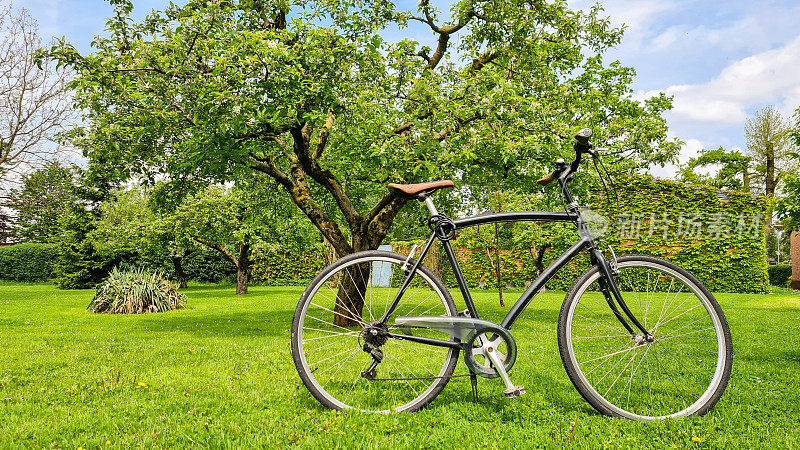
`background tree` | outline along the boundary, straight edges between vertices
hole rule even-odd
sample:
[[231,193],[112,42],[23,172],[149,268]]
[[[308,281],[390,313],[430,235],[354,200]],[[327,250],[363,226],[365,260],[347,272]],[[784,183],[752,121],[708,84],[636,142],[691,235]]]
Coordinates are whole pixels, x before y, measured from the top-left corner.
[[[576,235],[575,227],[570,224],[526,222],[511,223],[495,224],[465,229],[459,233],[458,244],[485,254],[498,288],[501,305],[503,305],[503,287],[505,283],[504,273],[513,268],[508,264],[518,264],[511,253],[523,252],[529,254],[535,266],[537,277],[546,267],[547,255],[556,254],[573,243]],[[561,205],[553,197],[542,193],[526,193],[515,190],[498,191],[487,189],[473,191],[473,205],[477,207],[491,205],[491,212],[518,211],[545,211]]]
[[0,245],[4,245],[11,244],[15,239],[15,230],[13,226],[13,219],[7,210],[0,209]]
[[25,9],[15,11],[9,6],[0,6],[0,183],[7,181],[14,175],[27,172],[30,168],[49,163],[61,152],[60,147],[53,142],[56,133],[61,131],[74,112],[69,97],[66,92],[67,72],[64,68],[58,69],[52,61],[37,59],[37,52],[42,45],[38,33],[38,25]]
[[183,260],[197,249],[197,245],[189,240],[179,238],[179,224],[176,212],[154,207],[152,195],[137,187],[126,191],[117,192],[113,200],[104,202],[101,206],[102,216],[95,224],[95,228],[90,234],[90,239],[95,242],[98,250],[113,257],[118,254],[126,254],[134,265],[153,267],[159,266],[159,256],[169,260],[175,279],[181,288],[186,288],[188,280],[183,268]]
[[97,244],[91,237],[91,232],[95,229],[97,221],[101,218],[101,204],[113,198],[112,194],[118,187],[95,177],[91,171],[81,171],[73,186],[74,201],[68,204],[64,215],[59,218],[60,234],[56,241],[59,251],[59,257],[55,267],[57,286],[61,289],[80,289],[92,287],[106,277],[111,269],[120,262],[117,254],[98,251]]
[[21,240],[25,242],[46,243],[56,242],[62,231],[62,225],[60,219],[77,199],[74,185],[79,170],[74,167],[66,167],[57,162],[52,162],[44,167],[21,177],[22,189],[11,189],[8,205],[16,211],[16,222],[14,227]]
[[790,130],[789,123],[781,117],[780,113],[771,106],[769,106],[755,114],[745,125],[745,130],[748,152],[752,158],[759,182],[763,187],[764,194],[771,198],[775,196],[776,189],[786,174],[797,170],[797,162],[790,157],[793,147],[789,134]]
[[292,211],[286,209],[286,202],[281,202],[282,197],[274,195],[276,186],[265,183],[250,184],[242,182],[229,188],[215,186],[187,198],[176,211],[176,227],[179,234],[184,238],[216,250],[227,257],[237,268],[237,294],[247,294],[249,281],[251,274],[252,253],[256,245],[286,243],[296,231]]
[[59,221],[63,230],[57,242],[59,250],[59,258],[56,264],[57,286],[61,289],[83,289],[92,287],[106,277],[109,271],[117,262],[106,253],[99,252],[94,241],[89,238],[99,214],[95,211],[87,208],[81,203],[68,204],[66,212]]
[[[131,1],[113,0],[117,13],[108,23],[108,37],[98,37],[93,54],[81,55],[66,42],[54,47],[51,54],[80,73],[74,84],[78,106],[86,110],[87,126],[73,130],[72,139],[93,160],[102,161],[105,175],[124,179],[134,175],[148,181],[166,174],[173,180],[225,181],[259,171],[275,179],[340,256],[378,246],[407,200],[385,189],[386,181],[415,182],[464,175],[467,181],[503,172],[508,182],[531,185],[559,156],[571,153],[571,131],[586,125],[596,130],[595,142],[628,169],[670,160],[678,150],[677,144],[666,140],[666,124],[661,115],[671,104],[663,95],[640,102],[631,99],[630,84],[634,71],[615,62],[603,64],[603,53],[621,39],[621,30],[611,28],[597,6],[588,12],[570,11],[564,3],[462,1],[444,15],[426,0],[414,11],[399,11],[387,2],[297,2],[189,0],[184,6],[173,5],[137,23],[130,18]],[[410,21],[424,24],[434,37],[431,47],[409,37],[389,43],[381,35],[404,29]]]
[[787,235],[792,231],[800,231],[800,175],[793,173],[787,175],[784,181],[783,194],[776,202],[776,211],[779,218],[784,221],[784,229],[787,230]]
[[[681,181],[697,184],[705,184],[724,189],[749,192],[751,188],[750,181],[754,174],[750,166],[753,159],[737,150],[728,150],[721,147],[714,150],[703,149],[698,157],[690,159],[680,170],[677,178]],[[711,175],[707,175],[695,172],[699,168],[716,169],[716,172]]]

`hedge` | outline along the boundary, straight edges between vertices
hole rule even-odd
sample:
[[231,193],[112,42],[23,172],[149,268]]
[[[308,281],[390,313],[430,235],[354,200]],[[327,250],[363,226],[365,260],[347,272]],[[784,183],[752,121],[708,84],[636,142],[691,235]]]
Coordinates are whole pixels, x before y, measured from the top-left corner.
[[272,249],[255,252],[252,258],[251,278],[254,283],[272,286],[290,286],[302,285],[303,280],[311,281],[329,262],[332,256],[326,253],[325,249],[321,246],[303,251],[284,251]]
[[[764,293],[769,284],[786,285],[774,275],[767,276],[764,218],[767,210],[766,199],[745,193],[728,192],[708,187],[694,186],[634,174],[616,180],[620,203],[597,195],[590,204],[611,221],[610,232],[603,241],[613,246],[618,255],[637,253],[663,257],[684,267],[695,275],[713,291]],[[273,285],[298,284],[314,277],[332,258],[331,252],[322,246],[304,251],[263,250],[253,255],[252,278],[253,283]],[[0,248],[0,279],[20,281],[42,281],[53,277],[53,262],[59,257],[54,245],[24,244]],[[486,251],[462,238],[452,241],[469,287],[497,288],[491,260],[497,257],[494,250]],[[236,272],[233,264],[216,251],[205,249],[184,257],[183,267],[188,279],[203,282],[233,281]],[[503,271],[502,280],[505,285],[524,287],[536,278],[537,272],[533,253],[525,250],[500,250]],[[588,257],[584,254],[568,265],[546,285],[548,289],[566,290],[588,266]],[[451,287],[455,281],[447,260],[437,244],[424,262]],[[145,255],[127,263],[172,273],[171,261],[164,255]],[[547,252],[543,261],[546,267],[566,249],[567,243],[555,244]],[[414,242],[393,242],[394,252],[407,253]],[[578,239],[575,232],[572,242]]]
[[190,254],[182,260],[182,267],[188,280],[216,283],[225,282],[235,282],[236,276],[236,267],[228,258],[218,251],[208,248],[204,248]]
[[[629,175],[615,180],[620,202],[596,194],[590,205],[609,220],[610,227],[601,247],[609,257],[605,243],[612,245],[617,255],[642,254],[665,258],[682,266],[695,275],[712,291],[759,293],[768,292],[765,233],[766,199],[746,193],[730,192],[708,187],[691,185],[639,175]],[[469,287],[497,288],[493,262],[496,250],[479,251],[474,243],[461,238],[452,241]],[[500,250],[503,283],[508,286],[525,287],[537,277],[533,253],[523,250]],[[588,256],[584,253],[568,265],[547,284],[548,289],[567,290],[589,265]],[[426,265],[435,267],[449,286],[454,286],[448,260],[435,253],[424,261]],[[548,248],[543,261],[546,267],[567,248],[567,242]],[[394,242],[395,251],[406,253],[414,242]],[[579,239],[575,232],[570,243]]]
[[38,282],[52,280],[55,276],[55,264],[60,256],[56,244],[43,244],[29,243],[0,247],[0,279],[5,280],[23,282]]
[[782,287],[787,287],[791,278],[792,269],[790,264],[779,264],[777,265],[772,265],[768,267],[768,271],[769,281],[770,285]]
[[696,276],[712,291],[748,293],[764,293],[768,291],[765,227],[767,200],[762,196],[756,197],[748,193],[725,191],[709,187],[691,185],[634,174],[616,181],[619,191],[619,211],[615,199],[601,199],[595,203],[612,219],[611,234],[607,240],[619,254],[630,253],[646,254],[665,258],[683,267]]

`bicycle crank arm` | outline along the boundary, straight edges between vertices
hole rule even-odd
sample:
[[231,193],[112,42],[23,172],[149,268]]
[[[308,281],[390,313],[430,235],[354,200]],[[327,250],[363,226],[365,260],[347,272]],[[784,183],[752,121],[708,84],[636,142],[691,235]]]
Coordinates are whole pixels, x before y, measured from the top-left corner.
[[486,350],[485,354],[492,363],[493,366],[507,387],[504,391],[505,396],[510,399],[518,397],[526,393],[524,386],[514,384],[511,380],[504,366],[504,362],[500,358],[496,348],[489,346]]

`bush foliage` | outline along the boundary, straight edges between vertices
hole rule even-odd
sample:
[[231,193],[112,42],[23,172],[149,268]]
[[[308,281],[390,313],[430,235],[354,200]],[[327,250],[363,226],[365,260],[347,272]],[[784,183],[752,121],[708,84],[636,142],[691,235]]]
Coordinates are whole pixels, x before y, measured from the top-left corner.
[[0,247],[0,280],[5,280],[23,282],[36,282],[47,281],[55,277],[55,263],[58,259],[59,253],[57,246],[53,244],[41,244],[29,243]]
[[115,267],[111,272],[108,278],[97,286],[95,295],[87,309],[95,313],[126,314],[138,314],[150,312],[160,312],[172,310],[184,307],[186,300],[186,296],[178,291],[178,287],[172,283],[161,274],[157,272],[149,272],[143,269],[135,269],[123,271]]
[[792,269],[791,268],[791,264],[780,264],[776,265],[772,265],[768,267],[768,271],[769,281],[770,285],[782,287],[787,287],[791,278]]

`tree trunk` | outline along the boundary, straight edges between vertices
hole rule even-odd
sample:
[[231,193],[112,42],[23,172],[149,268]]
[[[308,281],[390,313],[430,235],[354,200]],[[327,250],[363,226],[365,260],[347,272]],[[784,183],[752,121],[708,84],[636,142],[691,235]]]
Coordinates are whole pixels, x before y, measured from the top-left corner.
[[182,267],[182,262],[183,256],[173,256],[172,261],[174,268],[175,272],[175,276],[180,288],[183,289],[188,287],[186,275]]
[[[773,199],[774,197],[776,185],[775,172],[775,155],[774,149],[771,144],[768,144],[766,155],[766,166],[765,189],[765,193],[768,198]],[[770,207],[767,211],[766,223],[767,233],[771,230],[773,225],[772,214],[772,208]]]
[[745,169],[743,173],[743,191],[746,192],[750,193],[750,175],[748,171],[749,170],[746,166]]
[[334,325],[345,327],[355,327],[360,325],[364,303],[364,297],[369,280],[371,267],[369,263],[350,266],[341,276],[334,309]]
[[[408,200],[387,191],[366,215],[360,214],[355,208],[345,188],[331,171],[321,166],[320,161],[335,117],[331,114],[314,139],[314,131],[309,123],[293,126],[288,130],[292,140],[292,146],[284,148],[282,156],[288,160],[288,173],[277,166],[273,158],[251,154],[248,162],[252,168],[273,177],[286,191],[294,202],[320,231],[326,240],[336,250],[336,256],[340,258],[359,251],[377,249],[397,214]],[[350,295],[365,292],[369,275],[369,267],[357,273],[352,282],[340,284],[344,289],[337,293],[335,324],[353,324],[360,320],[363,307],[363,297]],[[350,231],[350,242],[346,240],[346,235],[339,226],[314,199],[314,193],[308,181],[313,180],[325,189],[335,201]],[[352,315],[339,315],[349,307]]]
[[237,271],[237,282],[236,295],[244,295],[248,293],[248,286],[250,267],[250,244],[244,244],[240,246],[240,250],[238,260],[236,263]]
[[552,245],[548,243],[543,245],[535,249],[537,253],[535,263],[537,270],[537,276],[541,275],[545,269],[543,262],[544,257],[546,250]]
[[773,152],[769,151],[766,158],[766,167],[765,188],[765,192],[766,196],[770,197],[774,197],[776,181],[775,178],[775,160]]
[[[248,284],[250,273],[250,244],[240,244],[239,249],[239,255],[235,255],[228,249],[224,245],[206,240],[195,235],[193,238],[196,242],[218,251],[224,255],[234,264],[237,269],[237,282],[236,295],[243,295],[248,293]],[[249,241],[249,235],[244,239]]]
[[500,306],[504,307],[502,280],[501,274],[502,270],[500,257],[499,238],[499,224],[495,222],[495,243],[496,275],[496,279],[498,288],[499,296],[499,300]]

